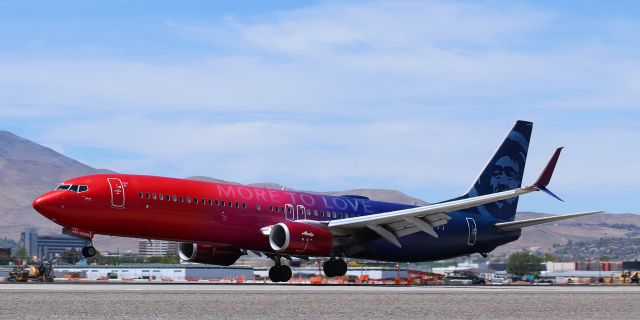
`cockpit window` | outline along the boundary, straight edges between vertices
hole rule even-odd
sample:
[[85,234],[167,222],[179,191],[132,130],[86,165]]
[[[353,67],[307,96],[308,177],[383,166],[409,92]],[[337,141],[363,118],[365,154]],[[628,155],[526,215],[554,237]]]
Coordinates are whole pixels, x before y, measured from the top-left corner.
[[80,185],[78,189],[78,191],[79,193],[88,191],[88,186],[86,185]]
[[54,190],[68,190],[71,186],[72,185],[65,184],[61,184]]
[[76,185],[71,185],[71,188],[70,186],[69,191],[76,192],[78,192],[78,187],[80,186]]

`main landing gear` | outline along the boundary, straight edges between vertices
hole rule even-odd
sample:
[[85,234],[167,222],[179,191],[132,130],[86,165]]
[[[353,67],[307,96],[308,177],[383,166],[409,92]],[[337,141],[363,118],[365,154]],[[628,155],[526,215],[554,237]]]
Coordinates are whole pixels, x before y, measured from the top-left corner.
[[346,274],[347,270],[347,264],[343,259],[339,259],[331,258],[330,260],[326,261],[323,265],[323,270],[326,276],[329,277],[339,276],[343,276]]
[[292,271],[290,267],[286,265],[282,265],[280,261],[280,256],[276,256],[272,258],[275,262],[275,265],[269,269],[269,277],[271,281],[275,283],[280,282],[287,282],[291,279],[292,275]]
[[91,241],[89,245],[89,246],[82,248],[82,255],[86,258],[90,258],[95,256],[97,252],[95,248],[92,243]]

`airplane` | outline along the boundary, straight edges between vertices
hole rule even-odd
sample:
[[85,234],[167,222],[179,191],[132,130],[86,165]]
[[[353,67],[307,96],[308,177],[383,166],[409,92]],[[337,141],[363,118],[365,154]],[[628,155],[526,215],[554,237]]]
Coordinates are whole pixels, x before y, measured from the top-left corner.
[[271,282],[286,282],[293,276],[290,267],[283,263],[283,259],[318,257],[329,258],[322,264],[326,277],[346,275],[347,269],[345,258],[398,262],[418,262],[439,260],[477,253],[485,256],[497,247],[519,239],[522,228],[550,222],[603,212],[595,211],[514,221],[519,197],[535,191],[542,191],[557,199],[563,200],[547,189],[562,149],[557,148],[537,180],[532,184],[522,187],[522,180],[533,124],[526,121],[517,121],[488,163],[466,193],[456,198],[423,206],[377,201],[358,195],[331,196],[323,194],[153,176],[122,174],[101,174],[84,176],[66,180],[54,189],[33,200],[33,207],[41,214],[61,226],[64,234],[89,240],[91,244],[81,250],[86,258],[97,254],[92,241],[95,234],[136,238],[178,241],[178,254],[183,261],[217,265],[231,265],[250,251],[273,260],[275,265],[268,270]]

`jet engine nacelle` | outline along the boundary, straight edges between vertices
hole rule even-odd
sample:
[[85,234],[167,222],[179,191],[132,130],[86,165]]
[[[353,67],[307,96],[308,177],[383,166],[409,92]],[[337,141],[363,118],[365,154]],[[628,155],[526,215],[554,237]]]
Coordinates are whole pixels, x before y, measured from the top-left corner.
[[178,253],[181,259],[190,262],[226,266],[233,265],[243,254],[240,249],[233,247],[217,246],[208,244],[188,243],[179,243],[178,248]]
[[332,234],[327,228],[298,222],[284,222],[272,226],[269,236],[269,241],[271,248],[277,252],[286,254],[312,256],[330,256],[332,248]]

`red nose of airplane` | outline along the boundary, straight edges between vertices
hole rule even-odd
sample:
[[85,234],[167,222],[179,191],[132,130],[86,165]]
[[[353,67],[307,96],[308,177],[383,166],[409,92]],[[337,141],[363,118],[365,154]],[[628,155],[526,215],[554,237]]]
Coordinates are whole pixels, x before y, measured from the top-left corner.
[[45,216],[55,221],[55,212],[60,210],[62,206],[62,202],[60,192],[50,192],[37,197],[33,202],[33,206],[36,211]]

